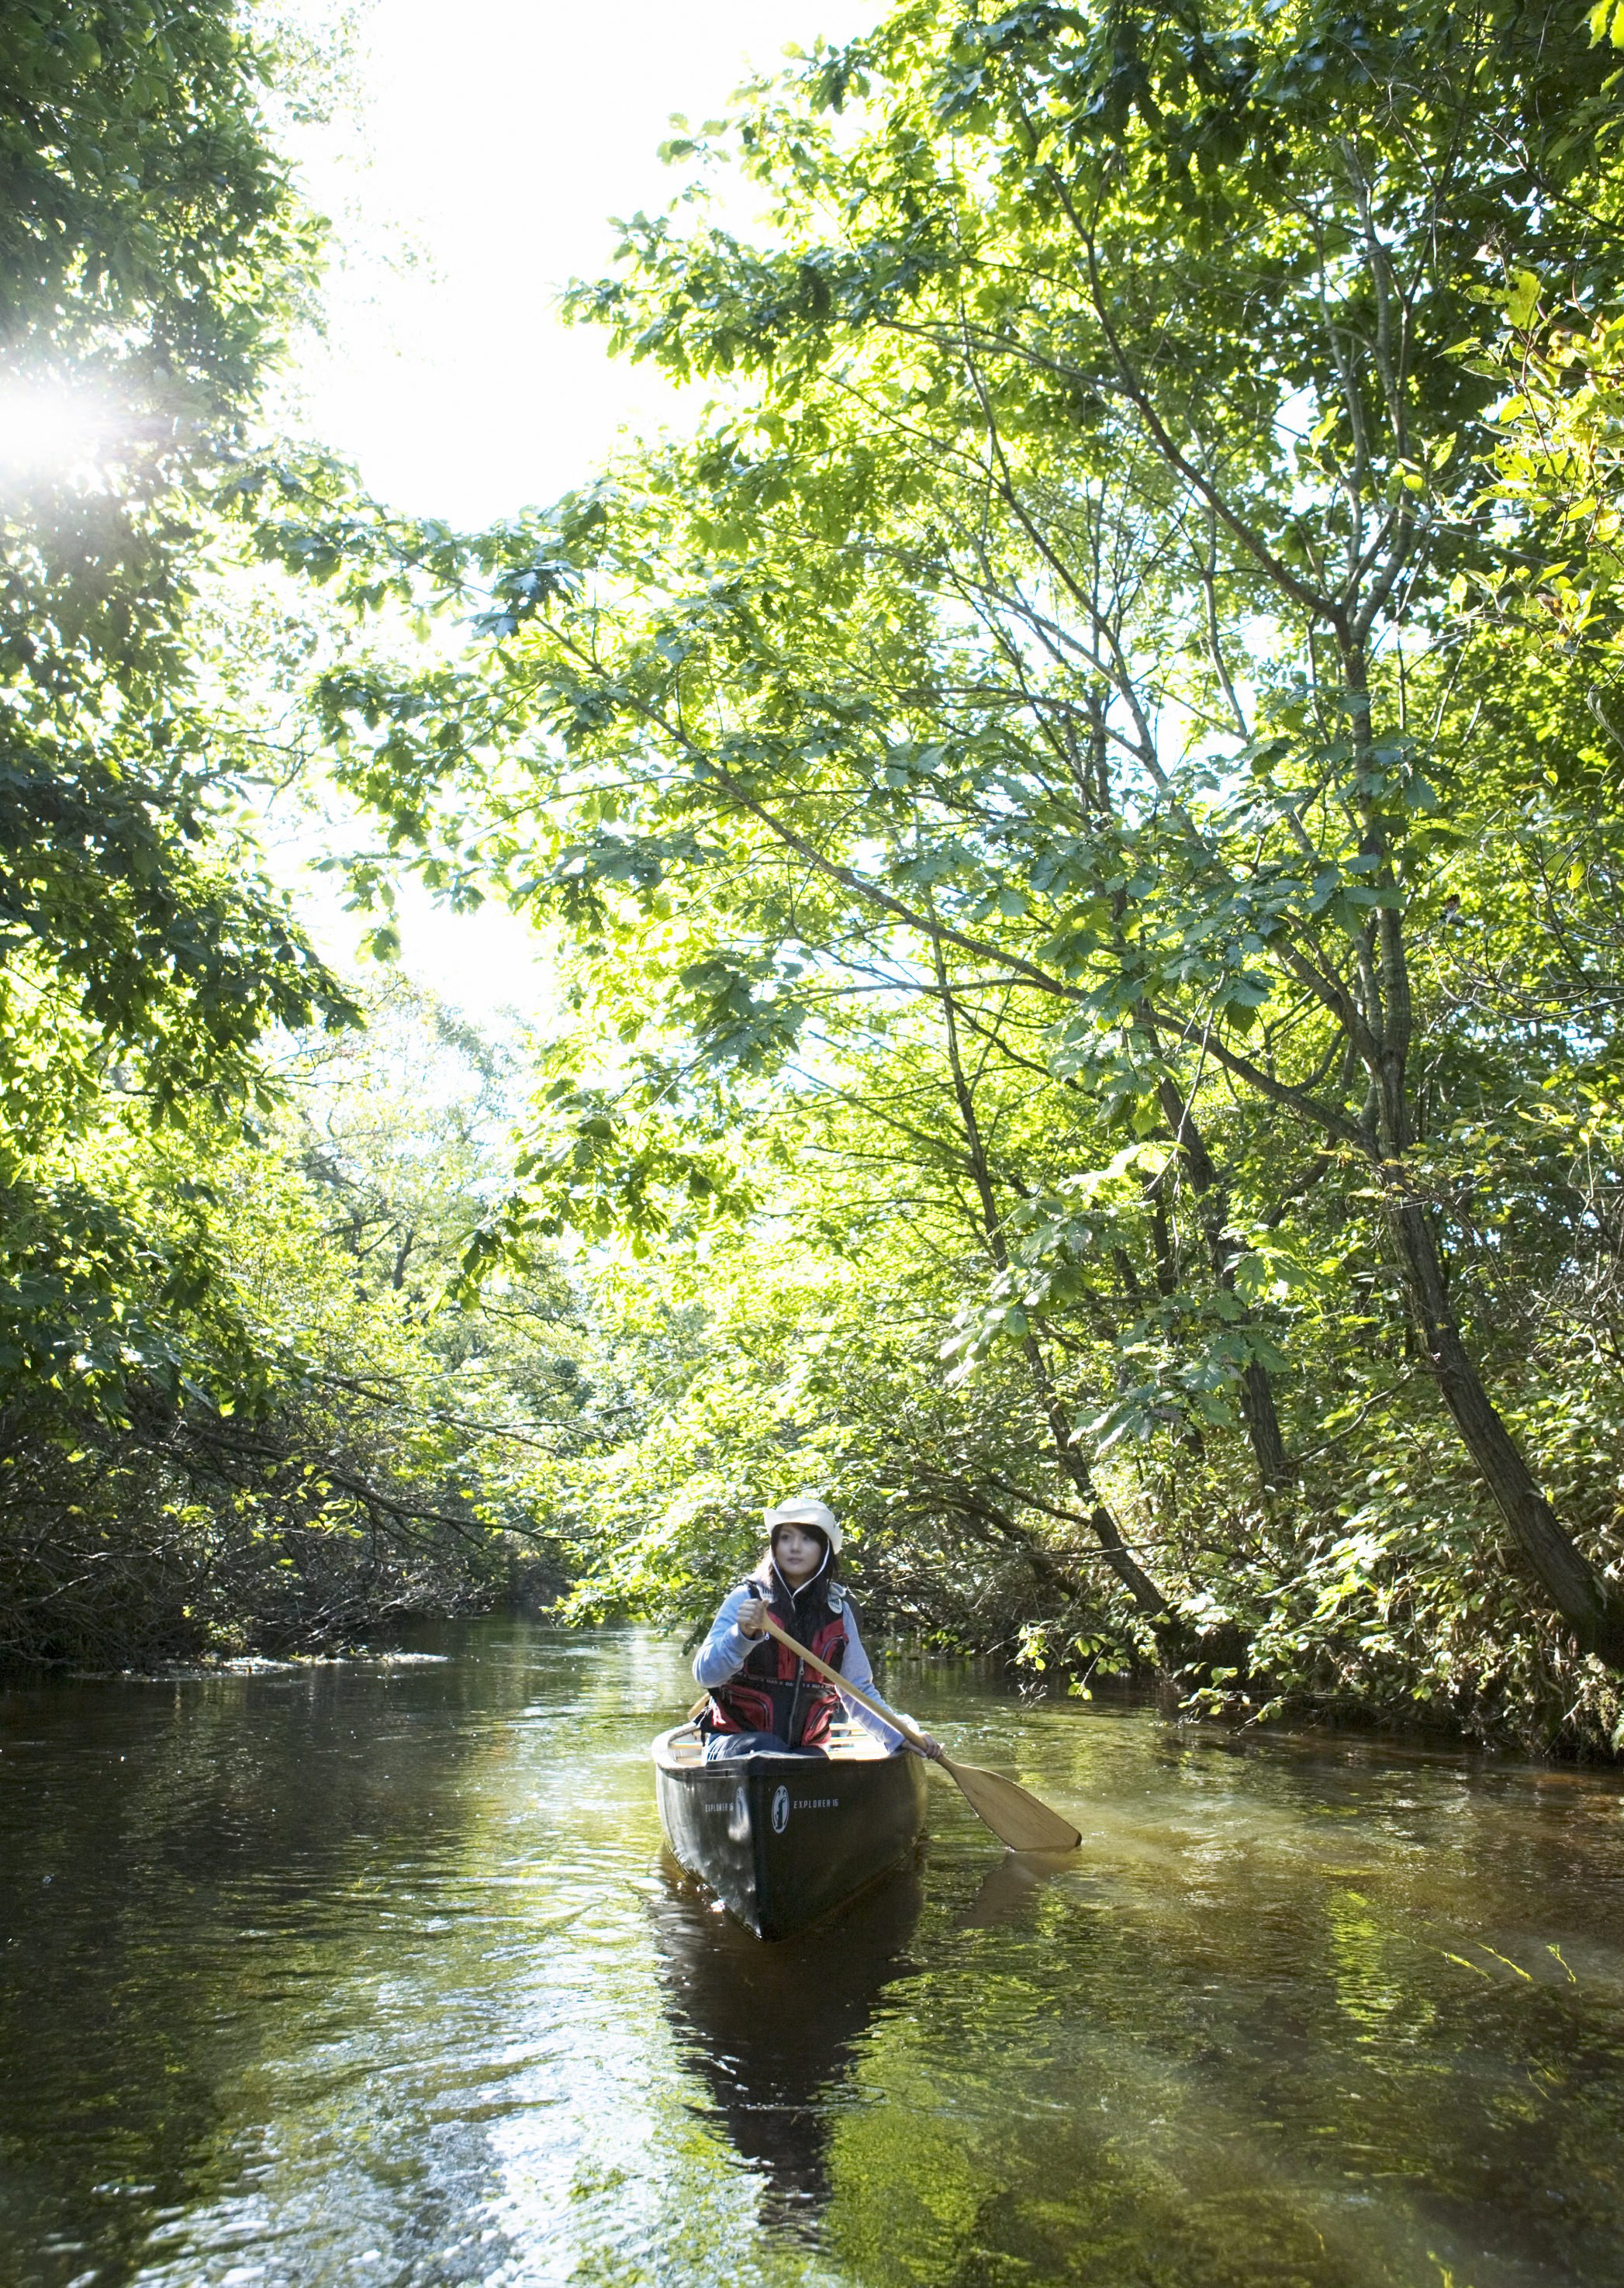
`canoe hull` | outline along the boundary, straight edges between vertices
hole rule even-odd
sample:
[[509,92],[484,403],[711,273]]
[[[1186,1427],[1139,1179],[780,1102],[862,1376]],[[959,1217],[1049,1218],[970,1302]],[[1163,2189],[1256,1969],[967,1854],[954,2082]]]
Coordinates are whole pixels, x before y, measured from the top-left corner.
[[764,1939],[786,1938],[829,1913],[909,1853],[923,1830],[927,1805],[923,1761],[913,1753],[852,1760],[758,1755],[709,1765],[678,1762],[667,1750],[668,1734],[654,1744],[659,1813],[671,1851],[683,1866],[704,1882],[747,1929]]

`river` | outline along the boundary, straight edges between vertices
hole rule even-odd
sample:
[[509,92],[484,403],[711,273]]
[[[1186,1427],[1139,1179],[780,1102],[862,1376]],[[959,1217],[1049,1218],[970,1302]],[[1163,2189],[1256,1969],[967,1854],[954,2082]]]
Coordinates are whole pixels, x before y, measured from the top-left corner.
[[570,1636],[501,1618],[423,1633],[405,1657],[237,1673],[59,1683],[0,1693],[0,2281],[5,2288],[261,2288],[828,2284],[828,2288],[1502,2288],[1624,2283],[1619,2174],[1624,2165],[1624,1795],[1614,1778],[1303,1736],[1242,1742],[1173,1728],[1147,1710],[1017,1699],[963,1667],[914,1668],[892,1681],[901,1700],[967,1760],[1012,1770],[1082,1827],[1083,1847],[1058,1871],[1011,1860],[938,1778],[926,1850],[833,1926],[774,1949],[746,1937],[662,1862],[646,1748],[690,1692],[677,1648],[638,1630]]

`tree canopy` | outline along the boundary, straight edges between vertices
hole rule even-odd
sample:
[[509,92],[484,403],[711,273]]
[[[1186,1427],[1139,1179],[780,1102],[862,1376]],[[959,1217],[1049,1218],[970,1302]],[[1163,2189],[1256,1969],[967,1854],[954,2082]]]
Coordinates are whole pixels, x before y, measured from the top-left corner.
[[[260,608],[248,582],[265,500],[310,480],[347,502],[354,487],[324,463],[269,451],[265,393],[318,287],[325,227],[291,187],[269,123],[275,78],[293,65],[229,5],[73,7],[23,0],[0,10],[0,1658],[115,1660],[344,1638],[380,1609],[456,1599],[534,1546],[546,1458],[587,1399],[551,1370],[579,1366],[574,1301],[558,1282],[506,1332],[490,1304],[448,1337],[436,1309],[497,1151],[501,1123],[459,1134],[455,1081],[437,1132],[411,1138],[413,1198],[401,1198],[402,1168],[352,1128],[397,1046],[351,1044],[351,1117],[312,1140],[317,1071],[361,1021],[363,992],[324,965],[262,857],[256,813],[286,759],[276,751]],[[318,617],[309,588],[284,616],[285,653],[302,660]],[[397,1277],[376,1278],[376,1219],[409,1233]],[[414,1029],[440,1045],[442,1083],[465,1049],[424,1006]]]
[[[1541,580],[1570,577],[1573,519],[1506,481],[1508,352],[1547,280],[1596,317],[1619,290],[1612,51],[1572,11],[1406,4],[1364,11],[901,7],[849,50],[816,52],[672,155],[747,171],[772,203],[757,244],[711,226],[693,203],[627,226],[619,274],[574,297],[624,351],[719,393],[694,437],[626,460],[551,514],[485,544],[498,573],[483,653],[427,680],[360,663],[323,687],[349,785],[388,815],[401,855],[525,908],[575,947],[578,1022],[552,1048],[522,1183],[486,1247],[570,1227],[673,1259],[732,1218],[741,1246],[864,1262],[859,1329],[914,1322],[931,1406],[1015,1371],[1026,1527],[1087,1559],[1076,1610],[1177,1665],[1215,1634],[1296,1647],[1301,1675],[1345,1620],[1472,1692],[1521,1694],[1510,1613],[1543,1612],[1537,1659],[1577,1664],[1606,1709],[1624,1651],[1611,1440],[1579,1462],[1611,1408],[1611,1370],[1588,1346],[1613,1275],[1614,744],[1587,663],[1539,624]],[[1009,1457],[978,1433],[956,1446],[963,1501],[986,1519]],[[764,1387],[800,1389],[786,1354],[762,1354]],[[819,1413],[798,1399],[780,1449],[794,1453]]]
[[[489,1160],[438,1223],[446,1296],[552,1291],[564,1244],[598,1315],[599,1390],[546,1482],[585,1612],[616,1601],[693,1621],[749,1545],[751,1512],[795,1477],[845,1502],[883,1617],[1067,1674],[1148,1667],[1192,1706],[1421,1703],[1485,1731],[1617,1744],[1624,1652],[1619,1384],[1617,311],[1623,271],[1612,20],[1552,4],[1018,6],[992,17],[916,0],[844,50],[816,49],[668,153],[689,179],[670,212],[626,223],[615,275],[574,290],[572,314],[709,396],[689,436],[631,451],[553,508],[471,536],[391,517],[308,455],[247,460],[242,419],[313,255],[251,105],[252,51],[220,16],[183,53],[111,17],[98,100],[152,137],[151,180],[179,183],[212,134],[231,150],[144,268],[118,237],[124,210],[66,131],[37,208],[75,347],[169,410],[72,497],[72,517],[118,524],[116,597],[51,553],[67,507],[31,501],[16,528],[32,651],[15,659],[17,751],[111,842],[34,835],[12,989],[46,997],[85,1102],[229,1109],[263,1086],[266,1026],[344,1025],[353,1010],[279,906],[225,858],[251,720],[195,704],[185,651],[200,552],[227,528],[361,624],[313,656],[309,734],[384,837],[351,870],[387,954],[392,878],[408,866],[454,903],[501,896],[556,945],[566,1003],[536,1052],[527,1136],[503,1182]],[[351,1188],[316,1151],[301,1180],[339,1187],[363,1283],[417,1256],[407,1169]],[[467,650],[402,654],[378,611],[474,615]],[[735,169],[766,204],[753,236],[712,219],[706,183]],[[30,1175],[44,1248],[89,1227]],[[124,1264],[80,1283],[122,1296]]]

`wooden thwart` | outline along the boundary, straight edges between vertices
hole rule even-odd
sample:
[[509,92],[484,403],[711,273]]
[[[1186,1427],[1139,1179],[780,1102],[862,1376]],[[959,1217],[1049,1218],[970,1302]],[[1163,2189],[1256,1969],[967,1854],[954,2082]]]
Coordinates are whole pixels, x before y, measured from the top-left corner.
[[[976,1813],[1012,1850],[1024,1851],[1070,1850],[1081,1845],[1081,1832],[1013,1781],[988,1770],[955,1762],[944,1753],[934,1759],[957,1785]],[[924,1742],[917,1731],[795,1641],[767,1615],[764,1624],[768,1633],[796,1655],[805,1664],[899,1731],[916,1752],[928,1755]]]

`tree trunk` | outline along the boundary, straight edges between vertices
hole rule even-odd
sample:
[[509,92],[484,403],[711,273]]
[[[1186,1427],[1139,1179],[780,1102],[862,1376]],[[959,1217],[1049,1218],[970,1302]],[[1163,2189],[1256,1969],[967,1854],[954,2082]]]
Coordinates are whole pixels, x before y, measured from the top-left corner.
[[1450,1307],[1434,1238],[1422,1204],[1406,1198],[1388,1216],[1433,1377],[1460,1434],[1528,1564],[1585,1651],[1624,1671],[1624,1599],[1606,1583],[1577,1548],[1544,1497],[1485,1386]]
[[[1168,1621],[1174,1617],[1168,1601],[1132,1556],[1109,1509],[1095,1484],[1088,1460],[1073,1442],[1073,1427],[1054,1383],[1036,1335],[1028,1331],[1023,1347],[1060,1469],[1089,1507],[1089,1525],[1098,1541],[1106,1563],[1128,1590],[1137,1609],[1149,1619]],[[996,1270],[1007,1269],[1008,1257],[974,1098],[962,1065],[956,1024],[939,941],[933,949],[956,1103],[979,1206],[986,1244]]]
[[1252,1446],[1261,1483],[1265,1493],[1276,1490],[1289,1482],[1290,1467],[1274,1400],[1271,1378],[1260,1361],[1249,1360],[1241,1375],[1240,1402],[1243,1419]]
[[[1161,1084],[1161,1102],[1197,1198],[1197,1212],[1216,1281],[1227,1292],[1233,1294],[1234,1281],[1224,1239],[1228,1202],[1193,1113],[1170,1078]],[[1272,1491],[1288,1482],[1290,1470],[1268,1370],[1255,1359],[1244,1368],[1240,1379],[1240,1410],[1264,1492]],[[1254,1323],[1249,1311],[1237,1323],[1244,1327]]]
[[1089,1508],[1088,1524],[1100,1545],[1105,1562],[1128,1590],[1138,1611],[1152,1620],[1169,1620],[1172,1617],[1168,1601],[1138,1564],[1125,1544],[1113,1516],[1093,1480],[1088,1460],[1073,1442],[1073,1426],[1055,1388],[1036,1336],[1028,1333],[1024,1347],[1035,1388],[1050,1427],[1054,1454],[1060,1468]]
[[[1405,1175],[1405,1160],[1414,1137],[1406,1081],[1414,1013],[1401,904],[1377,909],[1362,996],[1369,1046],[1365,1061],[1374,1088],[1381,1132],[1380,1172],[1389,1192],[1387,1220],[1430,1371],[1457,1430],[1530,1568],[1584,1650],[1624,1671],[1624,1598],[1608,1585],[1575,1545],[1545,1498],[1483,1383],[1453,1312],[1430,1221]],[[1352,704],[1350,728],[1362,765],[1372,741],[1364,654],[1343,646],[1343,663]],[[1361,805],[1362,849],[1381,861],[1376,885],[1390,888],[1394,881],[1385,826],[1373,798]]]

